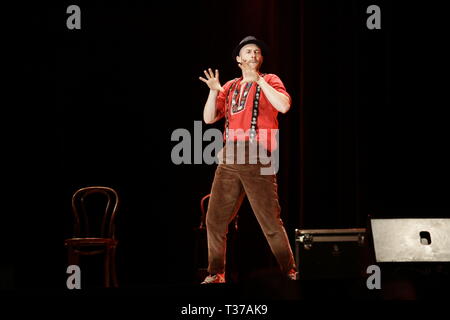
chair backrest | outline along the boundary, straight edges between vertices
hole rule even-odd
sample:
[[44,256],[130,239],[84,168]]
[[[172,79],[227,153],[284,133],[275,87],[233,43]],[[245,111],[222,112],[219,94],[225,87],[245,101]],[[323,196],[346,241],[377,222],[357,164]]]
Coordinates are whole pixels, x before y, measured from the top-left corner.
[[[211,196],[211,194],[208,194],[203,197],[202,198],[200,202],[201,212],[201,220],[200,224],[199,229],[202,230],[206,229],[206,222],[207,208],[205,205],[206,200],[210,201],[209,200]],[[235,231],[236,230],[238,230],[238,222],[239,216],[237,212],[235,215],[234,222]]]
[[119,197],[116,191],[111,188],[103,186],[91,186],[77,190],[72,197],[72,210],[74,217],[74,237],[90,237],[115,238],[115,218],[119,205]]
[[202,230],[206,228],[206,212],[207,214],[205,207],[205,201],[210,199],[211,194],[207,194],[202,198],[200,202],[201,212],[201,220],[200,224],[199,229]]

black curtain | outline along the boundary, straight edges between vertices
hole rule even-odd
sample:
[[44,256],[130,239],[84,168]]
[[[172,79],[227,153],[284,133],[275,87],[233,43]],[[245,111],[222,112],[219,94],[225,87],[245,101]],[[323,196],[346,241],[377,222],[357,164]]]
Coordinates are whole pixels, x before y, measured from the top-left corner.
[[[12,225],[7,231],[17,287],[64,288],[66,260],[63,240],[71,231],[70,198],[75,189],[88,185],[106,185],[116,188],[123,200],[118,219],[118,235],[120,242],[119,273],[124,286],[136,286],[176,281],[194,282],[195,230],[200,218],[199,200],[210,191],[215,166],[202,164],[176,165],[171,162],[171,134],[178,127],[194,132],[194,121],[200,121],[208,90],[198,78],[207,67],[220,69],[222,83],[240,74],[231,56],[232,49],[244,36],[253,35],[266,41],[272,51],[263,64],[263,71],[279,75],[293,99],[291,111],[280,117],[280,167],[278,178],[282,217],[293,245],[294,228],[364,227],[367,215],[444,215],[448,208],[444,183],[448,178],[446,151],[445,101],[439,95],[446,87],[432,75],[432,71],[442,67],[439,57],[444,57],[439,19],[420,27],[408,19],[418,13],[415,7],[400,7],[384,1],[248,1],[199,1],[178,3],[106,2],[78,2],[82,11],[82,30],[67,30],[66,25],[68,1],[53,5],[42,4],[15,10],[15,34],[12,38],[13,71],[10,81],[14,98],[8,113],[8,149],[12,155],[8,170],[11,174],[9,189]],[[242,207],[242,224],[238,246],[249,270],[274,265],[273,258],[247,203]],[[382,8],[382,30],[366,29],[366,7],[376,3]],[[433,18],[443,11],[423,8],[423,15]],[[202,128],[224,128],[222,122]]]

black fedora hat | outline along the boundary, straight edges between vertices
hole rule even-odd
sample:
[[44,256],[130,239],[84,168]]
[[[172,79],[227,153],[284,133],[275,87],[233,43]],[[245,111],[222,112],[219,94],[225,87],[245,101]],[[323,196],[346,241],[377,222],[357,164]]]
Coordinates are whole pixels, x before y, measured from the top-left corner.
[[232,53],[232,57],[234,61],[238,55],[242,47],[243,47],[248,44],[252,43],[257,45],[261,50],[263,56],[267,56],[269,52],[269,47],[262,41],[253,36],[248,36],[243,39],[240,42],[234,49]]

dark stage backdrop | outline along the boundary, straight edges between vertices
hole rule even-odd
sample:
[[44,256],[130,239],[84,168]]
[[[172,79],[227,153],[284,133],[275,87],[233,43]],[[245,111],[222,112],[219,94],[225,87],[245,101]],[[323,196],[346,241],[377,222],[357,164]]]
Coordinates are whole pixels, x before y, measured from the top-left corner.
[[[293,1],[249,1],[185,1],[178,3],[123,1],[119,3],[83,1],[62,2],[57,5],[40,4],[16,9],[13,43],[13,100],[7,120],[11,162],[8,169],[11,177],[8,196],[10,225],[6,227],[9,261],[13,261],[15,286],[19,288],[64,288],[66,261],[63,240],[71,234],[70,198],[75,189],[90,185],[106,185],[117,189],[123,200],[117,223],[120,243],[118,260],[121,285],[130,287],[195,281],[195,229],[200,221],[200,198],[209,192],[216,165],[174,165],[171,160],[171,133],[179,127],[194,133],[194,121],[201,121],[208,90],[198,78],[206,67],[219,68],[222,83],[239,75],[239,70],[231,58],[231,50],[244,36],[253,35],[266,41],[272,50],[264,62],[263,71],[280,75],[293,99],[292,108],[287,114],[279,116],[281,153],[278,177],[282,215],[292,246],[295,228],[365,227],[367,215],[384,216],[423,216],[446,215],[449,208],[445,183],[448,179],[446,100],[441,100],[446,84],[435,76],[437,70],[443,70],[443,42],[440,9],[397,5],[382,1]],[[244,203],[241,212],[241,227],[235,249],[234,267],[247,272],[276,265],[248,204]],[[82,30],[67,30],[66,25],[66,7],[78,3],[82,11]],[[366,7],[377,3],[382,9],[382,30],[368,30]],[[223,121],[212,126],[222,129]]]

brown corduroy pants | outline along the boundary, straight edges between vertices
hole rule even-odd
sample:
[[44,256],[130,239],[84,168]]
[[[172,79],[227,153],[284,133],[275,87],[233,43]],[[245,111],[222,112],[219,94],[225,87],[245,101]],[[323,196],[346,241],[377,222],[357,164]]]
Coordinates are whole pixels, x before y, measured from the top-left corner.
[[[250,165],[246,155],[246,164],[240,164],[225,162],[218,165],[213,181],[206,219],[208,246],[208,257],[209,263],[208,272],[212,274],[225,272],[226,254],[226,243],[228,226],[237,213],[244,197],[246,195],[271,249],[279,264],[282,272],[287,273],[292,269],[296,269],[295,262],[286,232],[280,217],[280,208],[278,198],[276,175],[262,175],[260,169],[266,165],[259,163]],[[227,145],[224,149],[226,154]]]

